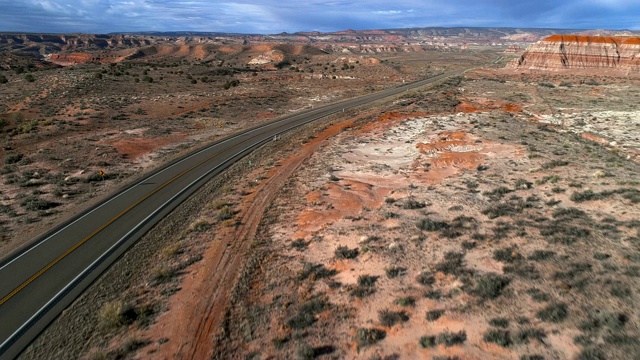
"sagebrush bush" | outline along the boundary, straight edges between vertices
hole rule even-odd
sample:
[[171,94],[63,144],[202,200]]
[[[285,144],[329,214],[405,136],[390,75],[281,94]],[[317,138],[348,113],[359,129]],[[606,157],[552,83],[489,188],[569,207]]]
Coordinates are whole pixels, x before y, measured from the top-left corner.
[[536,313],[536,317],[542,321],[558,323],[564,321],[568,315],[568,306],[563,303],[553,303],[548,305],[548,306],[541,310]]
[[355,335],[355,339],[359,347],[364,347],[373,345],[386,337],[386,331],[380,329],[374,328],[358,328]]

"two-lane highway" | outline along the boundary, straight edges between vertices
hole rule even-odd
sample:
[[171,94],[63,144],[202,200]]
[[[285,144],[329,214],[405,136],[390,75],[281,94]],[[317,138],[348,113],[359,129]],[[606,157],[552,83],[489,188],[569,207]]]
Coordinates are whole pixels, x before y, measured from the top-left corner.
[[15,357],[63,310],[107,268],[146,232],[211,178],[254,149],[271,140],[277,135],[315,120],[387,97],[462,73],[461,70],[447,73],[428,79],[289,116],[261,126],[253,128],[210,145],[162,168],[142,180],[127,187],[107,200],[94,206],[40,238],[33,241],[30,246],[0,263],[0,359]]

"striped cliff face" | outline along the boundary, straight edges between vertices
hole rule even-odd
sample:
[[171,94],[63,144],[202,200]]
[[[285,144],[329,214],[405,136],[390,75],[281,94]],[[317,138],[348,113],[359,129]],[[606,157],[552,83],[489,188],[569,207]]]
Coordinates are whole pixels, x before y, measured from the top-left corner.
[[577,69],[610,68],[634,72],[640,70],[640,37],[613,37],[569,35],[552,35],[537,43],[532,45],[523,53],[521,57],[511,62],[508,67],[525,69],[544,70]]

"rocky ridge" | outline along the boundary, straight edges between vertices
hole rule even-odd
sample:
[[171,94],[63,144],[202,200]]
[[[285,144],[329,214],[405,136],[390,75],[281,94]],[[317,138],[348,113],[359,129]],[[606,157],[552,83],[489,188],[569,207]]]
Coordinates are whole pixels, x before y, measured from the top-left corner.
[[602,68],[619,70],[627,72],[635,72],[640,70],[640,37],[634,36],[596,36],[574,35],[552,35],[539,42],[532,45],[518,58],[509,63],[508,67],[513,68],[536,70],[588,69]]

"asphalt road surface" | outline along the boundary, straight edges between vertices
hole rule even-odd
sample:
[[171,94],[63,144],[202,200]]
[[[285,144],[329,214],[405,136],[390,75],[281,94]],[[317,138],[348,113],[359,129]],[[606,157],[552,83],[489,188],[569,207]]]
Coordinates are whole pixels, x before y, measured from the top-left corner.
[[277,135],[315,120],[419,87],[464,72],[459,70],[383,91],[295,114],[243,132],[212,144],[164,167],[140,181],[129,186],[37,239],[21,251],[0,262],[0,359],[9,359],[17,357],[21,351],[85,289],[147,231],[200,187],[231,164],[266,142],[271,141]]

